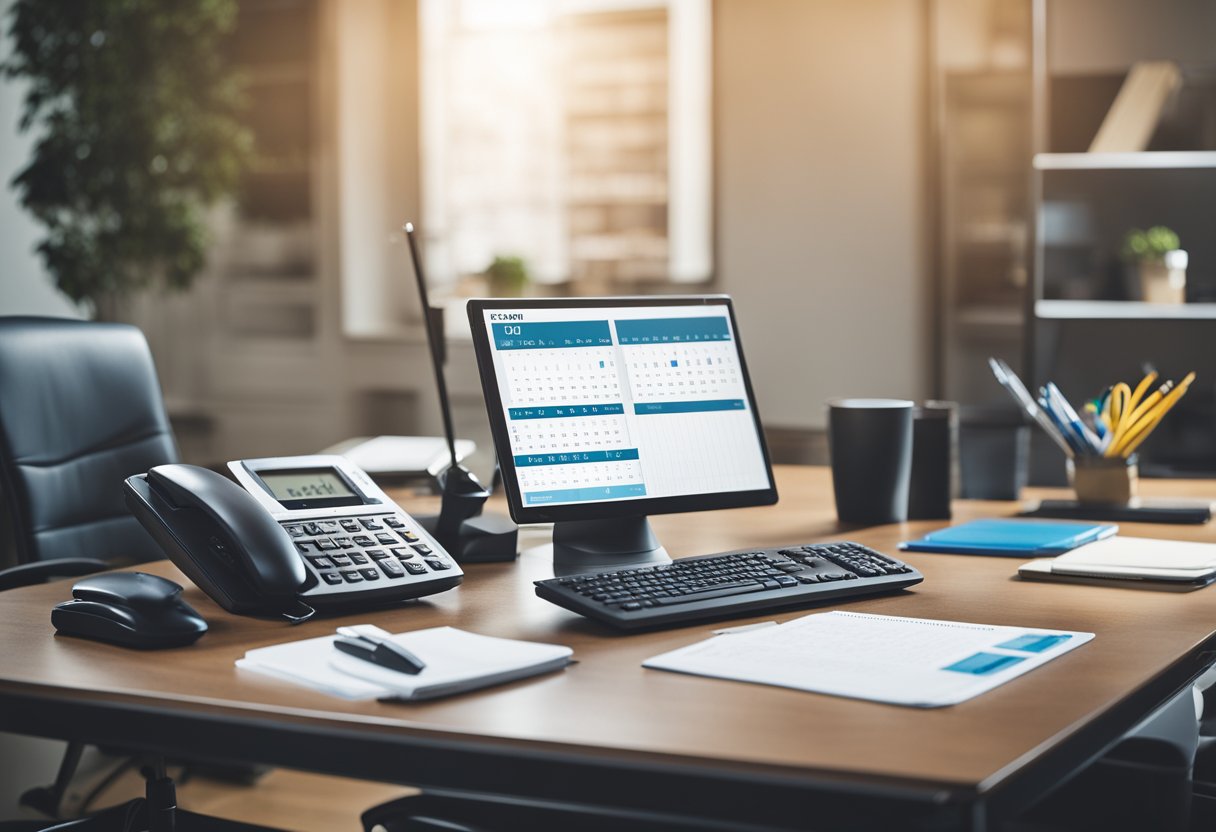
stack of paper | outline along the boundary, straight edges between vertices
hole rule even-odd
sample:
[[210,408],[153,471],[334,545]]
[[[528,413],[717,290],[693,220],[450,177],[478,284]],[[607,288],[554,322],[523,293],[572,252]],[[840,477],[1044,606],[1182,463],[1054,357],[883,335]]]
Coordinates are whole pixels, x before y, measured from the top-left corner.
[[477,689],[559,669],[569,664],[572,651],[569,647],[488,637],[448,627],[440,627],[392,635],[377,627],[357,627],[371,635],[392,639],[426,663],[426,667],[416,675],[397,672],[339,652],[333,647],[334,635],[251,650],[235,663],[238,668],[268,675],[340,697],[356,700],[386,698],[421,700]]
[[739,633],[726,634],[646,660],[645,667],[918,707],[939,707],[962,702],[1020,676],[1094,638],[1092,633],[1020,628],[834,611],[809,615],[780,625]]
[[1126,537],[1115,537],[1089,544],[1053,559],[1033,561],[1022,565],[1018,570],[1020,576],[1035,579],[1046,579],[1054,577],[1083,577],[1111,579],[1168,581],[1207,584],[1216,578],[1216,544]]

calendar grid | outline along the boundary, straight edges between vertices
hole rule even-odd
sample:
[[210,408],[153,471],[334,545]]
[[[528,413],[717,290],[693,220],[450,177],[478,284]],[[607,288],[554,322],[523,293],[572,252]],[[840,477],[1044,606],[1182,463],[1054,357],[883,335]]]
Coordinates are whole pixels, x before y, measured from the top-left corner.
[[621,316],[634,310],[610,309],[603,320],[544,321],[492,325],[498,374],[515,472],[525,505],[563,504],[768,488],[769,481],[734,338],[726,316],[701,314],[675,318],[644,314],[636,319]]

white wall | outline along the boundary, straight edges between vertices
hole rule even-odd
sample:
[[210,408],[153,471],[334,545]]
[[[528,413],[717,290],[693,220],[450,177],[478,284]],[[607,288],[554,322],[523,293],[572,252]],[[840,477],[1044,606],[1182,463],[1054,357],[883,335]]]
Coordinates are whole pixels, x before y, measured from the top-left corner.
[[[34,250],[40,231],[32,218],[21,209],[16,195],[9,184],[28,160],[34,140],[30,134],[18,134],[18,122],[25,86],[7,81],[0,83],[0,314],[78,315],[74,308],[54,287],[43,271]],[[7,30],[10,0],[0,0],[0,21]],[[11,51],[9,39],[5,37],[0,40],[0,61],[6,61]]]
[[822,427],[826,398],[860,395],[921,398],[927,393],[931,358],[927,327],[928,283],[925,275],[923,54],[921,4],[898,0],[718,0],[715,24],[717,270],[722,290],[733,295],[762,415],[769,426]]

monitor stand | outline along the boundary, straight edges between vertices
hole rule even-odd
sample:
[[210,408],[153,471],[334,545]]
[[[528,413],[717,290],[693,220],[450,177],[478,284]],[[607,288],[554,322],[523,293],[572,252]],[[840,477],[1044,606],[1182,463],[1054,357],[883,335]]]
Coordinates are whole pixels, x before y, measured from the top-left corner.
[[553,528],[553,563],[555,576],[559,577],[585,573],[642,567],[670,563],[671,559],[656,538],[645,515],[603,520],[556,521]]

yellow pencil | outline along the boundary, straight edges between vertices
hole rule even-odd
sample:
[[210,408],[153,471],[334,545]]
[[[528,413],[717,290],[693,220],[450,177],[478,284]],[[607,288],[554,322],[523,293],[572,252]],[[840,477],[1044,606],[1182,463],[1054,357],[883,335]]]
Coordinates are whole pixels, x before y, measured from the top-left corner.
[[1174,385],[1173,381],[1168,380],[1156,390],[1145,398],[1139,405],[1135,407],[1126,421],[1127,431],[1131,430],[1142,417],[1151,411],[1153,407],[1173,389]]
[[1125,411],[1130,411],[1136,408],[1137,405],[1158,376],[1157,371],[1150,371],[1141,381],[1135,389],[1126,405]]
[[1128,410],[1127,405],[1131,397],[1131,389],[1126,383],[1120,382],[1113,386],[1110,394],[1107,398],[1105,409],[1105,420],[1108,430],[1111,435],[1111,440],[1107,445],[1105,455],[1110,457],[1113,453],[1113,445],[1123,416]]
[[[1115,456],[1115,446],[1128,426],[1127,417],[1131,415],[1132,388],[1128,387],[1124,382],[1120,382],[1110,389],[1110,397],[1108,401],[1110,408],[1110,441],[1107,445],[1107,450],[1103,451],[1103,456]],[[1150,373],[1144,378],[1155,378],[1157,373]]]
[[1195,377],[1193,370],[1148,414],[1131,430],[1126,432],[1116,448],[1116,454],[1126,457],[1131,455],[1155,428],[1169,411],[1186,392]]

